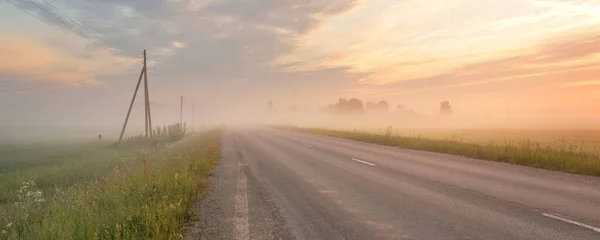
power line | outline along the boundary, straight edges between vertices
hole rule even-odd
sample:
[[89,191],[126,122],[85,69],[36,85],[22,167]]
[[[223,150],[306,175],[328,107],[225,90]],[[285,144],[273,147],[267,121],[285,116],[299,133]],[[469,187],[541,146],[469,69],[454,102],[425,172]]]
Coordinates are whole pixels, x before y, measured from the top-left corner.
[[[40,3],[31,0],[27,0],[38,8],[57,21],[58,25],[34,13],[13,0],[6,0],[8,2],[22,11],[32,16],[46,24],[58,30],[66,35],[73,37],[83,42],[83,43],[98,47],[106,51],[110,54],[115,54],[115,57],[119,59],[130,60],[132,59],[120,56],[114,52],[114,50],[104,44],[105,40],[90,26],[84,23],[78,21],[73,17],[67,13],[46,0],[41,0],[46,4],[44,8]],[[51,88],[74,83],[84,83],[87,81],[85,80],[66,83],[68,84],[55,84],[37,87],[26,87],[13,90],[4,91],[0,91],[0,94],[5,94],[42,89],[47,88]],[[83,71],[82,73],[90,73],[101,69],[124,64],[119,62]],[[91,38],[96,38],[99,42],[94,42]],[[57,13],[60,17],[56,15]]]
[[61,19],[56,16],[50,11],[46,9],[41,6],[36,2],[32,0],[27,0],[36,6],[38,8],[45,12],[45,13],[53,18],[62,24],[67,28],[77,31],[78,30],[74,28],[67,23],[65,22]]
[[[51,12],[46,9],[42,7],[37,3],[32,0],[27,0],[32,3],[37,7],[55,19],[60,23],[66,28],[70,29],[73,33],[66,31],[62,28],[53,23],[48,21],[33,13],[22,6],[18,4],[11,0],[6,0],[10,3],[21,10],[43,22],[48,25],[53,27],[65,34],[73,37],[78,39],[84,43],[93,45],[102,49],[112,54],[114,52],[101,44],[88,41],[91,40],[87,38],[78,34],[77,33],[78,29],[77,29],[61,20]],[[80,32],[84,30],[79,30]]]
[[[66,22],[62,19],[58,17],[51,11],[43,7],[39,4],[36,2],[32,0],[27,0],[43,11],[54,19],[61,23],[64,27],[69,29],[75,34],[79,36],[88,40],[90,40],[80,34],[78,34],[78,31],[83,32],[87,32],[85,31],[88,29],[77,27],[76,25],[72,25]],[[99,43],[93,42],[90,43],[94,45],[95,45],[111,53],[113,52],[110,50],[105,46]],[[95,37],[92,34],[91,37]],[[102,40],[98,38],[101,42]],[[90,30],[87,31],[88,33]]]
[[[84,23],[77,20],[66,12],[49,2],[45,0],[41,0],[50,8],[48,9],[52,9],[52,12],[58,13],[63,19],[63,20],[71,22],[73,27],[78,30],[85,33],[90,37],[94,38],[104,45],[105,47],[106,45],[106,40],[102,38],[102,34],[101,34],[94,30],[94,28]],[[65,24],[67,24],[66,21]],[[109,45],[108,48],[110,48]]]
[[180,108],[180,125],[183,126],[182,118],[183,114],[182,116],[183,110],[183,96],[181,96],[180,99],[181,99]]
[[104,41],[92,27],[82,22],[78,21],[73,17],[67,13],[46,0],[42,0],[44,3],[52,8],[58,13],[70,21],[75,25],[83,30],[87,30],[88,34],[93,35],[97,38],[103,41]]
[[14,6],[25,12],[30,15],[34,17],[48,25],[51,26],[64,33],[71,36],[75,37],[77,36],[74,36],[70,33],[57,26],[52,23],[47,21],[40,17],[34,14],[28,10],[16,3],[10,0],[6,0]]

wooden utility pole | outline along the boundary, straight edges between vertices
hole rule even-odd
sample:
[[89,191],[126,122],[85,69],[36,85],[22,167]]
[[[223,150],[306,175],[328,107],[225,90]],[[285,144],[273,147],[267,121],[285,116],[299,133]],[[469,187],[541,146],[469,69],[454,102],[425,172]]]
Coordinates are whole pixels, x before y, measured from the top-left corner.
[[148,135],[151,139],[153,135],[152,131],[152,127],[150,102],[150,98],[148,89],[147,70],[147,59],[146,50],[143,51],[144,62],[143,60],[144,67],[143,65],[144,71],[144,75],[145,95],[145,115],[146,123],[145,121],[146,133],[146,137],[148,137]]
[[[145,120],[145,137],[148,138],[148,92],[147,79],[146,74],[144,74],[144,100]],[[143,65],[144,73],[147,73],[146,72],[146,50],[144,50],[143,53]]]
[[132,98],[125,120],[119,137],[118,144],[122,143],[122,140],[131,112],[133,106],[143,77],[144,77],[144,82],[145,104],[145,132],[147,138],[149,135],[151,139],[153,134],[152,131],[152,127],[150,107],[150,100],[148,88],[147,71],[147,64],[146,49],[143,52],[143,66]]
[[192,121],[191,130],[193,133],[194,129],[195,125],[194,126],[195,122],[195,103],[193,103],[192,106]]
[[183,126],[182,118],[183,108],[183,96],[181,96],[180,99],[181,99],[180,102],[180,124],[182,128]]
[[122,129],[119,139],[118,143],[120,144],[122,140],[130,115],[133,105],[135,101],[136,96],[143,76],[145,72],[145,68],[142,68],[136,87],[130,104]]

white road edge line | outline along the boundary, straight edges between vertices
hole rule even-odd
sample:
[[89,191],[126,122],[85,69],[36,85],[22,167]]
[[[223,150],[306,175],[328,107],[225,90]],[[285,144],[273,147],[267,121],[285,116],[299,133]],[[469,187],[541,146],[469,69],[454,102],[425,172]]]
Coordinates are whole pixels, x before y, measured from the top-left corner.
[[600,228],[577,222],[572,220],[546,213],[542,213],[543,217],[544,216],[558,220],[572,224],[582,227],[590,229],[597,232],[600,232]]
[[239,240],[249,240],[249,227],[248,210],[247,187],[247,179],[245,174],[241,165],[237,181],[237,187],[235,199],[234,227],[233,231],[234,239]]
[[313,146],[309,144],[303,144],[306,146],[310,148],[314,147]]
[[375,166],[375,164],[361,160],[360,159],[352,158],[352,160],[365,164],[371,166]]

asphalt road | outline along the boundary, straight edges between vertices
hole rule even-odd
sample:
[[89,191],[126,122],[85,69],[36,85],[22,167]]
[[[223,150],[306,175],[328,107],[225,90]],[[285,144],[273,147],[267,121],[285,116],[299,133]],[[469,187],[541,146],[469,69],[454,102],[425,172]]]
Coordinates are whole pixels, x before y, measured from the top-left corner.
[[207,239],[475,239],[600,239],[600,178],[581,176],[443,154],[401,149],[341,139],[267,128],[232,129],[224,135],[222,161],[217,171],[203,208],[205,212],[200,218],[213,223],[197,227],[213,233]]

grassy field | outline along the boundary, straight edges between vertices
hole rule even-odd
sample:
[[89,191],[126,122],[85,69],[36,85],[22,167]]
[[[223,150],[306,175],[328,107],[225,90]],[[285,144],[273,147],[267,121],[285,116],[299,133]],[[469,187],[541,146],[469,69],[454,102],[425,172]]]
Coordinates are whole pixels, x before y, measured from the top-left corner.
[[[399,136],[436,139],[441,140],[453,140],[462,142],[486,144],[492,142],[500,145],[505,144],[514,144],[514,142],[532,141],[538,143],[542,146],[547,146],[556,148],[567,147],[575,147],[582,151],[596,154],[600,154],[600,130],[594,130],[554,129],[523,129],[519,130],[513,129],[460,129],[456,130],[446,129],[394,129],[392,135]],[[380,133],[385,131],[381,130]]]
[[42,144],[22,146],[4,145],[0,146],[0,220],[0,239],[179,239],[183,223],[193,217],[188,209],[191,203],[204,189],[208,177],[219,158],[220,140],[220,131],[214,130],[188,137],[184,140],[176,143],[160,144],[154,147],[135,145],[113,148],[110,143],[99,142],[74,144]]
[[287,129],[310,133],[350,139],[404,148],[453,154],[482,159],[509,163],[552,170],[595,176],[600,176],[600,132],[577,130],[557,130],[553,131],[533,130],[526,130],[522,131],[512,130],[409,130],[396,129],[373,131],[345,130],[336,130],[317,128],[307,128],[287,127]]

